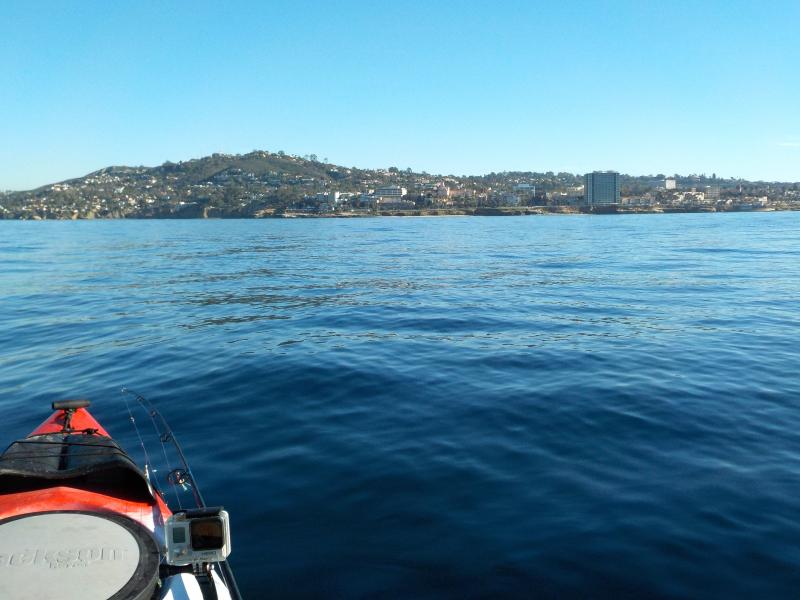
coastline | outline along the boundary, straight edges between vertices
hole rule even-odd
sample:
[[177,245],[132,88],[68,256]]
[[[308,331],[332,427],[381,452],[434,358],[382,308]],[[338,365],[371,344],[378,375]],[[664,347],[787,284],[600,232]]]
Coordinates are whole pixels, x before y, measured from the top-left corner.
[[800,205],[794,206],[775,206],[744,208],[734,205],[728,210],[721,210],[711,207],[605,207],[592,209],[587,207],[513,207],[460,209],[426,209],[371,211],[316,212],[310,211],[265,211],[252,215],[230,214],[172,214],[168,213],[150,216],[111,216],[75,215],[70,218],[44,218],[37,215],[25,218],[21,217],[3,219],[0,214],[0,221],[58,221],[81,220],[144,220],[177,219],[185,220],[202,219],[338,219],[388,217],[419,218],[452,217],[474,217],[542,216],[565,215],[601,215],[608,216],[617,215],[650,214],[784,212],[800,211]]

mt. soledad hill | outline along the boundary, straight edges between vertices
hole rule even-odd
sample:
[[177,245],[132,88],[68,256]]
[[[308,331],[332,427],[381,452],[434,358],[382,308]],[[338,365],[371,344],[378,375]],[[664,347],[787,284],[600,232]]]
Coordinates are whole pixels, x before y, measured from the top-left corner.
[[217,154],[207,157],[174,163],[168,162],[156,167],[110,166],[81,177],[23,192],[12,192],[1,199],[0,218],[70,218],[189,217],[216,216],[242,217],[257,216],[266,209],[280,210],[310,194],[323,193],[335,184],[338,191],[354,191],[368,185],[388,184],[394,179],[389,171],[370,171],[340,167],[319,161],[313,156],[301,157],[260,151],[242,155]]

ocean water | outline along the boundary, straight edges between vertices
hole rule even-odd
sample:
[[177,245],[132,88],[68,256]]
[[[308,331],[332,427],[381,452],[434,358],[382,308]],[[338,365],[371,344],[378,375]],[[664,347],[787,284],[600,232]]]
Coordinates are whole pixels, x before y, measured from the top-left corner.
[[223,504],[233,516],[233,567],[245,597],[306,598],[796,598],[800,593],[800,213],[333,220],[0,222],[0,443],[24,436],[49,414],[49,401],[64,397],[88,396],[96,416],[117,438],[130,439],[118,389],[128,385],[157,404],[180,439],[209,504]]

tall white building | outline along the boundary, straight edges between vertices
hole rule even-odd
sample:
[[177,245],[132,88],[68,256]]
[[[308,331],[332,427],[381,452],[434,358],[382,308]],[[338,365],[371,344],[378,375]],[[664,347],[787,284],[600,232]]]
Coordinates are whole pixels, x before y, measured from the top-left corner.
[[619,173],[611,171],[596,171],[585,175],[584,196],[585,202],[588,206],[609,205],[620,204],[620,186]]
[[677,186],[676,184],[676,180],[673,178],[668,178],[666,179],[665,180],[665,189],[668,190],[675,190]]

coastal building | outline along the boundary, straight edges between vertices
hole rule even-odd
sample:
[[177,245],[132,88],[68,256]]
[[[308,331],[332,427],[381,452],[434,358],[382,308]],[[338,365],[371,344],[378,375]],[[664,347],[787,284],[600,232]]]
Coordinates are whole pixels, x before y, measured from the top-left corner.
[[449,187],[442,182],[439,182],[436,186],[434,191],[437,198],[446,199],[450,197],[451,191]]
[[545,205],[549,203],[552,206],[579,206],[583,201],[583,197],[574,193],[562,192],[555,192],[550,197],[548,203],[547,201],[541,202],[541,205]]
[[596,172],[586,174],[584,180],[584,193],[585,203],[589,206],[597,206],[614,205],[620,203],[620,181],[618,172],[610,171],[594,171]]
[[498,205],[508,207],[516,207],[520,205],[520,199],[517,194],[505,192],[505,193],[500,194],[499,199]]
[[677,183],[675,179],[673,178],[668,178],[664,180],[665,182],[665,189],[668,190],[675,190],[677,187]]
[[710,186],[706,186],[705,191],[705,197],[707,200],[718,201],[720,198],[720,187],[717,183]]
[[307,195],[303,198],[306,200],[311,200],[319,204],[329,204],[333,206],[339,203],[340,198],[341,194],[337,191],[318,193],[312,196]]
[[381,198],[401,198],[407,194],[407,189],[396,185],[387,185],[382,187],[377,188],[374,193],[374,196]]

